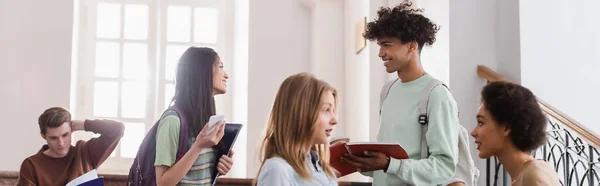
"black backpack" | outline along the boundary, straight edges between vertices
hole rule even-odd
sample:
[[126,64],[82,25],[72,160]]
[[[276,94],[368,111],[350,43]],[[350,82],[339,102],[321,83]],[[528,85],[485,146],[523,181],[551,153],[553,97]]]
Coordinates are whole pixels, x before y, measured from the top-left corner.
[[172,115],[169,111],[175,111],[180,119],[180,126],[179,145],[176,156],[176,162],[184,156],[188,149],[187,144],[189,132],[188,124],[183,113],[175,106],[173,106],[164,111],[161,117],[148,132],[140,145],[136,156],[130,169],[128,180],[128,186],[156,186],[156,178],[154,162],[155,162],[156,150],[156,136],[157,128],[160,122],[160,120],[168,115]]

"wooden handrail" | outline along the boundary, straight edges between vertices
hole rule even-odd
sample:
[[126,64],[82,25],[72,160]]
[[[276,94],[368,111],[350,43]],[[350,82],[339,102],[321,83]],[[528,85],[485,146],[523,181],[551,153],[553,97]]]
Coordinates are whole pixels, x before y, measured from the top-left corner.
[[477,75],[489,81],[501,81],[514,82],[508,79],[494,71],[485,66],[481,65],[478,65],[477,70]]
[[[252,178],[227,178],[221,177],[217,179],[215,186],[250,186],[252,182]],[[114,174],[100,174],[98,175],[104,177],[105,184],[106,186],[121,185],[126,185],[128,177],[128,175]],[[19,175],[19,171],[0,171],[0,185],[16,185],[17,180]],[[369,186],[373,183],[367,182],[358,182],[338,181],[339,186]]]
[[[541,108],[547,115],[560,122],[565,126],[571,130],[578,134],[579,137],[584,139],[588,143],[597,149],[600,149],[600,137],[589,129],[583,125],[559,110],[555,108],[546,102],[538,98],[538,103],[540,104]],[[501,81],[514,82],[483,65],[478,65],[477,70],[477,74],[484,79],[491,82],[496,81]]]

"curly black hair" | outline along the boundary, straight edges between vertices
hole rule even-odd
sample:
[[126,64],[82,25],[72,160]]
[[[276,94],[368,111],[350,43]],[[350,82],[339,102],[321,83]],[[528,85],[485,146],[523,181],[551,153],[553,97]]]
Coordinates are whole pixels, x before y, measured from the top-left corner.
[[545,143],[546,139],[546,128],[548,120],[540,107],[534,94],[528,89],[520,85],[508,82],[493,82],[485,85],[481,93],[481,100],[484,105],[498,125],[505,126],[510,130],[509,136],[512,142],[520,151],[527,152],[531,152]]
[[377,13],[377,17],[373,22],[369,22],[366,26],[366,29],[363,37],[371,41],[387,37],[396,38],[400,40],[403,43],[416,41],[418,44],[419,52],[425,44],[432,45],[436,40],[436,34],[440,27],[427,18],[420,14],[424,10],[420,9],[412,9],[409,7],[413,4],[409,2],[405,2],[391,9],[388,7],[381,7]]

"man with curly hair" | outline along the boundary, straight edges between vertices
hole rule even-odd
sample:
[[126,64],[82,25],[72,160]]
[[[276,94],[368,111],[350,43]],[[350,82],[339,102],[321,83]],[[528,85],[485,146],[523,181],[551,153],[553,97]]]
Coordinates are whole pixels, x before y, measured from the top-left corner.
[[[422,10],[410,8],[411,3],[403,3],[393,8],[381,8],[377,13],[377,18],[372,22],[368,23],[364,37],[372,41],[375,40],[380,47],[379,54],[388,73],[398,73],[399,80],[390,81],[387,94],[380,107],[380,127],[377,137],[377,141],[384,142],[399,142],[409,155],[409,159],[396,159],[379,152],[365,152],[366,158],[350,155],[342,159],[357,168],[362,174],[373,177],[373,185],[440,185],[452,182],[458,159],[458,139],[459,125],[457,105],[449,90],[443,86],[437,86],[431,90],[427,107],[427,124],[428,129],[425,134],[429,154],[427,158],[421,158],[421,131],[419,102],[422,98],[423,91],[434,78],[425,72],[420,61],[420,54],[424,45],[432,45],[435,41],[435,34],[440,28],[421,14]],[[386,91],[386,87],[381,91]]]

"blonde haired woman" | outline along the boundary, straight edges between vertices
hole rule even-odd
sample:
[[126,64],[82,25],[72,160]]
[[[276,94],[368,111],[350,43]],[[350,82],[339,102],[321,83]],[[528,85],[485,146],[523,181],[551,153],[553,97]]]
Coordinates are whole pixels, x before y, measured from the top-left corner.
[[337,123],[336,115],[337,91],[327,83],[308,73],[300,73],[287,78],[281,85],[276,96],[267,126],[266,134],[261,147],[261,160],[262,164],[257,179],[253,182],[257,185],[297,186],[308,185],[337,185],[334,169],[329,164],[329,156],[328,139],[331,135],[334,127]]

